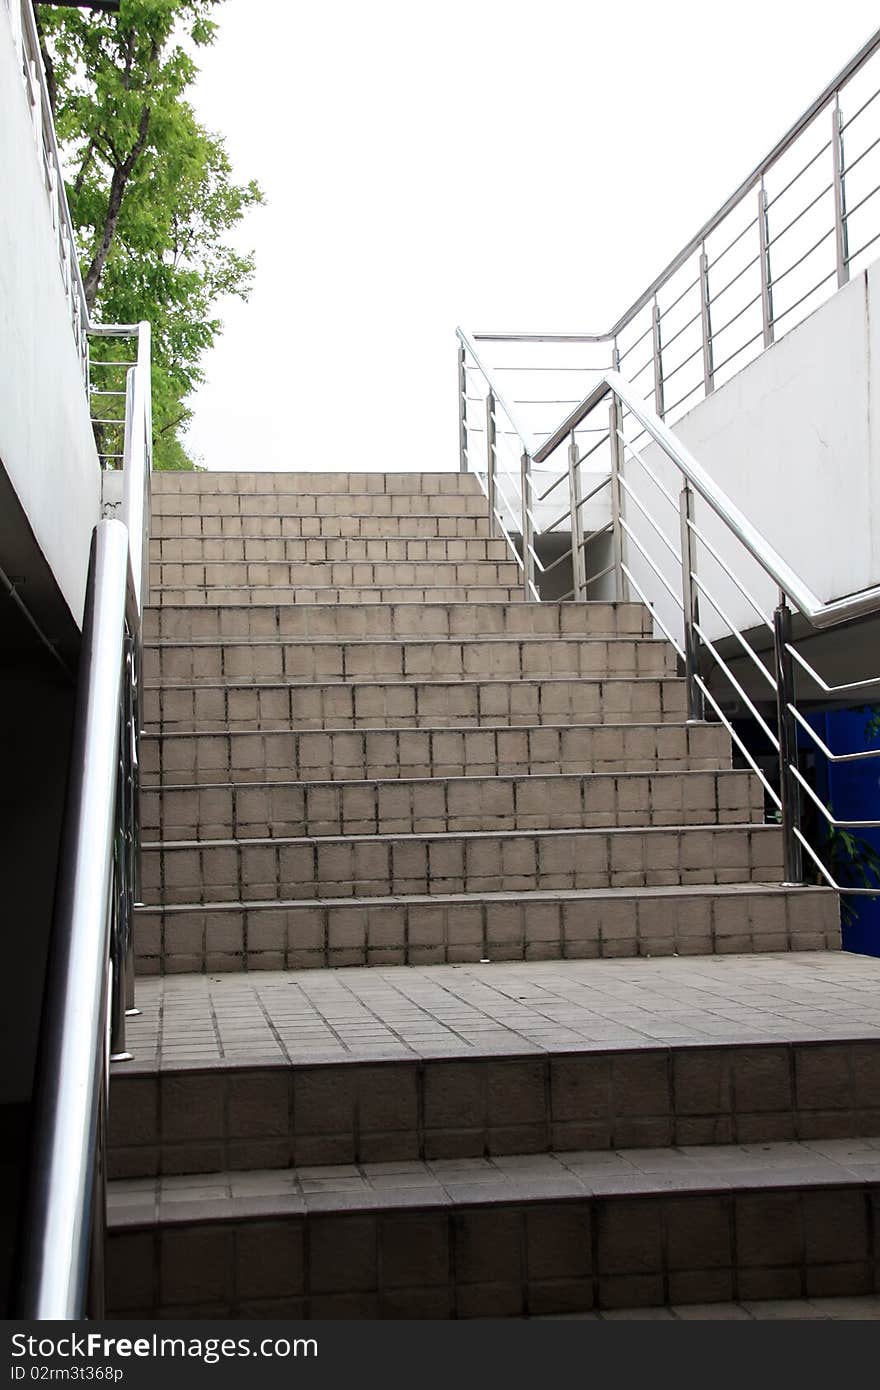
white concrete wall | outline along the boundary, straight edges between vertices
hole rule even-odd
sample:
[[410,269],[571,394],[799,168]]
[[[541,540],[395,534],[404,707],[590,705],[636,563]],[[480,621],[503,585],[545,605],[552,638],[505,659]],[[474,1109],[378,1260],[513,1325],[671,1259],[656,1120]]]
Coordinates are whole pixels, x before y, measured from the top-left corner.
[[[677,423],[673,431],[823,602],[838,598],[880,583],[880,262],[861,275]],[[718,520],[698,500],[697,521],[724,559],[770,614],[776,602],[776,589]],[[755,612],[714,560],[704,554],[699,557],[700,574],[734,623],[744,630],[757,622]],[[661,522],[668,536],[678,545],[679,518],[635,461],[627,460],[625,478]],[[630,501],[626,519],[677,590],[680,582],[675,561]],[[630,563],[647,593],[658,596],[657,611],[680,632],[680,612],[630,544]],[[677,497],[681,479],[657,445],[645,449],[644,457]],[[704,599],[702,615],[710,637],[729,630]]]
[[4,188],[0,200],[0,460],[23,507],[34,534],[76,623],[81,623],[91,531],[100,515],[100,471],[63,287],[48,198],[33,137],[28,104],[16,65],[7,6],[0,4],[0,176]]

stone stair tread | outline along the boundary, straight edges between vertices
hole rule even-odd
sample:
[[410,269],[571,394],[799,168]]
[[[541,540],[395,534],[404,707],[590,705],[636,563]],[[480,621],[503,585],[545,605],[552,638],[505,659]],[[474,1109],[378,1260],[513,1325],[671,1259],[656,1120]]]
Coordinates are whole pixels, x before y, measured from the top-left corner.
[[[697,1061],[707,1048],[757,1049],[802,1043],[819,1050],[827,1043],[880,1043],[880,960],[833,951],[747,955],[520,962],[484,964],[376,967],[369,972],[338,968],[219,975],[178,975],[143,978],[138,984],[141,1016],[129,1021],[129,1037],[136,1059],[112,1067],[117,1078],[175,1071],[454,1059],[465,1064],[483,1060],[650,1052],[656,1057],[687,1050]],[[282,1021],[270,1028],[266,1019],[274,1014]]]
[[686,1194],[857,1187],[880,1182],[880,1138],[850,1142],[845,1155],[834,1147],[836,1141],[790,1141],[750,1145],[711,1145],[645,1150],[573,1151],[466,1159],[412,1160],[223,1173],[117,1180],[108,1184],[108,1223],[111,1229],[206,1220],[235,1220],[273,1215],[385,1210],[558,1201],[608,1197],[669,1197]]
[[[202,781],[191,783],[164,782],[160,784],[140,783],[152,791],[170,792],[175,791],[188,792],[192,791],[235,788],[242,791],[269,786],[282,790],[287,787],[305,788],[388,787],[398,788],[412,785],[434,785],[445,782],[467,785],[478,783],[496,784],[500,781],[530,781],[550,779],[554,784],[594,777],[626,781],[649,778],[672,779],[678,777],[721,777],[732,779],[750,775],[750,770],[728,767],[715,770],[693,769],[663,769],[648,771],[634,771],[583,773],[578,772],[540,773],[505,773],[489,775],[472,774],[394,778],[372,777],[361,779],[293,778],[268,784],[263,780],[232,782],[228,780]],[[177,734],[158,734],[151,737],[169,738],[182,736]]]
[[303,644],[332,647],[345,646],[371,647],[377,645],[414,645],[425,646],[438,644],[469,645],[551,644],[555,646],[570,644],[610,644],[636,643],[647,648],[656,649],[656,639],[639,634],[607,635],[569,633],[511,633],[424,635],[316,636],[299,637],[282,634],[254,637],[223,636],[203,638],[151,638],[144,641],[144,648],[159,648],[237,646],[255,647]]

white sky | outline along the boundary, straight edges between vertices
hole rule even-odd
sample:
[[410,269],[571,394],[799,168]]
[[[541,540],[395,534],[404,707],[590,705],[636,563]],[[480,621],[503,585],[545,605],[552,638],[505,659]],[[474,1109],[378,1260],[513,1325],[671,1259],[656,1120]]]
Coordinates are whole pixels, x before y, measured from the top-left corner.
[[236,234],[237,245],[257,251],[257,273],[251,299],[221,305],[226,331],[204,363],[208,381],[196,394],[189,441],[199,461],[213,468],[457,468],[455,330],[605,330],[707,218],[874,29],[878,15],[873,1],[743,0],[723,7],[705,0],[622,0],[606,5],[565,0],[333,0],[225,0],[217,45],[204,54],[194,102],[202,121],[225,135],[238,178],[257,177],[268,198]]

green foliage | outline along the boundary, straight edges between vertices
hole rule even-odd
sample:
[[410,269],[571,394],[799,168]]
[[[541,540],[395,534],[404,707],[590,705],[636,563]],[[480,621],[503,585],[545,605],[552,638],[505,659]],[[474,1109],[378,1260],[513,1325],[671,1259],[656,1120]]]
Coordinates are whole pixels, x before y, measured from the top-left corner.
[[[835,881],[842,886],[877,889],[880,894],[880,853],[866,840],[843,827],[836,827],[827,822],[827,834],[819,849],[819,854]],[[844,920],[850,924],[859,916],[855,898],[848,901],[844,896],[841,900]],[[834,807],[828,807],[832,815]]]
[[41,37],[59,138],[70,173],[67,192],[78,241],[87,300],[95,322],[151,322],[153,333],[154,466],[161,469],[192,468],[179,435],[191,417],[185,398],[204,377],[198,363],[223,327],[214,311],[218,296],[247,297],[254,271],[253,255],[240,255],[225,239],[250,207],[264,200],[256,183],[236,184],[222,137],[202,128],[185,96],[197,73],[193,52],[213,42],[217,28],[212,16],[220,0],[122,0],[119,14],[40,7]]

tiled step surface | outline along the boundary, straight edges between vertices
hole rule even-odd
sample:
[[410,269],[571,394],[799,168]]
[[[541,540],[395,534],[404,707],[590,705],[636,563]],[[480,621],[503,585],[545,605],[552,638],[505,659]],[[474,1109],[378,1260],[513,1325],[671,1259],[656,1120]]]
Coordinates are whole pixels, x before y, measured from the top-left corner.
[[156,516],[151,527],[151,537],[155,540],[183,539],[307,537],[350,537],[382,539],[403,535],[425,539],[446,537],[460,539],[490,537],[491,533],[485,507],[480,515],[468,516],[444,512],[441,501],[437,510],[429,513],[410,512],[403,516],[324,514],[319,513],[286,515],[241,512],[233,514],[208,515],[201,512],[174,515],[166,513]]
[[186,892],[167,888],[161,905],[136,910],[134,937],[137,970],[141,974],[366,966],[421,966],[448,963],[603,959],[762,952],[832,950],[839,948],[839,913],[836,899],[828,890],[737,884],[502,893],[410,895],[406,897],[233,901],[213,906],[179,902]]
[[764,1144],[784,1140],[827,1141],[880,1134],[880,964],[837,953],[493,966],[156,978],[144,981],[128,1035],[136,1060],[113,1069],[110,1116],[111,1176],[130,1177],[300,1165],[467,1158],[513,1153],[619,1148],[658,1149],[707,1143]]
[[323,837],[292,839],[146,843],[142,851],[144,902],[232,902],[240,899],[353,898],[421,894],[471,894],[709,883],[772,883],[782,879],[781,829],[771,825],[646,828]]
[[212,731],[291,729],[414,728],[501,726],[548,724],[679,722],[685,718],[685,681],[674,678],[616,678],[474,679],[446,678],[389,681],[377,680],[323,681],[319,683],[204,681],[188,686],[144,689],[145,728],[155,732],[182,729]]
[[303,782],[213,783],[141,790],[141,826],[145,840],[181,840],[359,834],[400,834],[465,831],[581,828],[762,822],[763,790],[755,777],[738,769],[719,772],[683,772],[503,777],[475,777]]
[[320,1318],[519,1316],[684,1302],[868,1294],[878,1291],[878,1271],[873,1256],[880,1217],[880,1149],[870,1140],[841,1149],[831,1143],[630,1150],[335,1166],[136,1180],[110,1186],[108,1283],[116,1315],[247,1316],[257,1313]]
[[650,618],[641,605],[593,602],[588,604],[482,603],[409,603],[370,605],[368,610],[356,605],[280,603],[243,608],[238,605],[204,607],[196,612],[187,607],[151,607],[145,611],[145,640],[196,640],[288,638],[333,638],[343,640],[396,638],[579,637],[609,638],[650,637]]
[[730,738],[721,724],[589,724],[525,725],[521,727],[352,730],[173,732],[143,736],[141,747],[141,768],[144,784],[192,784],[202,782],[245,782],[308,781],[473,776],[477,777],[694,770],[730,768]]
[[388,561],[306,561],[272,562],[202,561],[182,563],[150,563],[150,587],[211,588],[219,586],[278,586],[282,588],[326,586],[377,586],[402,587],[515,586],[522,578],[515,562],[501,559],[465,561],[440,560]]
[[336,638],[289,639],[274,637],[191,642],[167,640],[145,646],[145,683],[171,685],[196,681],[255,681],[274,680],[309,681],[374,679],[419,680],[438,678],[530,678],[546,676],[675,676],[675,653],[667,644],[647,639],[537,636],[531,637],[428,638],[340,640]]
[[395,561],[446,562],[499,561],[511,559],[507,543],[503,538],[451,539],[423,539],[403,535],[392,538],[278,538],[264,537],[209,539],[150,539],[151,561],[164,565],[178,563],[257,562],[263,561],[320,563],[338,561],[390,562]]
[[163,607],[199,607],[230,606],[248,607],[277,606],[280,602],[304,605],[338,604],[342,606],[355,605],[480,603],[507,604],[525,601],[522,582],[516,584],[410,585],[353,585],[340,587],[323,584],[284,586],[278,584],[240,585],[150,585],[151,600]]
[[432,500],[465,495],[482,496],[476,476],[456,471],[429,472],[323,471],[255,471],[249,472],[206,470],[181,473],[156,473],[151,478],[152,498],[181,498],[195,495],[205,501],[221,496],[233,496],[241,499],[271,495],[298,495],[316,492],[323,496],[378,495],[400,495]]
[[755,1299],[716,1303],[693,1303],[636,1308],[547,1315],[553,1320],[650,1321],[778,1321],[792,1322],[825,1320],[846,1321],[880,1320],[880,1294],[785,1299]]

